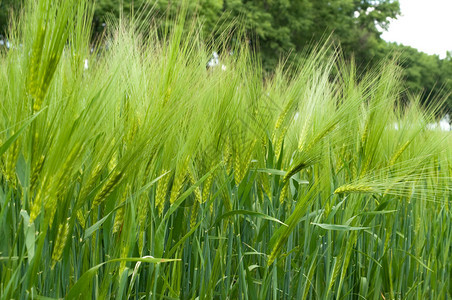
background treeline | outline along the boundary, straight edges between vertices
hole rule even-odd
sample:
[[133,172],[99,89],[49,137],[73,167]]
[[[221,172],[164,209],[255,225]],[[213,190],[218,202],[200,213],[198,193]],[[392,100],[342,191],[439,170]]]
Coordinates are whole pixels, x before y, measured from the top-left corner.
[[[374,66],[383,58],[395,55],[403,68],[407,88],[405,92],[415,94],[422,93],[422,102],[426,104],[432,101],[447,98],[443,112],[452,112],[452,98],[447,94],[452,88],[452,54],[443,59],[436,55],[429,55],[410,47],[393,43],[388,43],[381,38],[381,34],[388,26],[391,20],[397,18],[401,13],[398,1],[389,0],[213,0],[190,1],[188,14],[197,16],[203,24],[203,35],[206,41],[218,39],[221,34],[227,34],[239,27],[244,29],[249,43],[262,60],[264,70],[271,74],[282,58],[287,59],[287,65],[295,64],[304,59],[314,44],[328,39],[333,43],[340,46],[347,60],[353,57],[359,71],[363,72]],[[121,14],[147,15],[148,11],[154,10],[164,21],[161,26],[173,24],[171,19],[166,18],[168,12],[177,12],[180,0],[167,1],[161,0],[97,0],[94,16],[94,26],[93,38],[99,38],[104,31],[107,23]],[[0,5],[0,26],[2,32],[7,32],[8,14],[12,11],[19,11],[21,1],[13,0],[1,0]],[[232,37],[230,43],[236,42]]]

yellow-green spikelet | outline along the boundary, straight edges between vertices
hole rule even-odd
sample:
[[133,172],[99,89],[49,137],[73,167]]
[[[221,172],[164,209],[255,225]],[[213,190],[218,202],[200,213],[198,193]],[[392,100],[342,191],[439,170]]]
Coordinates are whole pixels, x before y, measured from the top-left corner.
[[170,200],[170,204],[173,204],[177,199],[183,187],[186,178],[187,168],[187,163],[184,163],[176,173],[173,183],[171,191]]
[[409,145],[411,141],[407,141],[402,147],[400,147],[398,151],[394,154],[389,163],[389,166],[393,166],[398,159],[401,155],[407,148]]
[[204,203],[208,200],[212,186],[213,182],[213,174],[210,174],[205,181],[202,192],[202,203]]
[[117,233],[120,232],[121,229],[124,221],[125,209],[124,207],[120,207],[116,213],[113,228],[113,233]]
[[33,191],[35,187],[39,177],[41,171],[45,160],[45,156],[43,155],[41,155],[41,157],[39,159],[36,163],[33,169],[32,174],[30,181],[30,189]]
[[72,149],[66,159],[63,165],[59,174],[60,174],[56,185],[53,185],[54,193],[58,194],[62,194],[64,190],[66,190],[68,182],[70,181],[71,175],[71,170],[74,163],[74,162],[79,155],[83,148],[83,146],[79,144],[76,144]]
[[199,202],[197,201],[195,201],[192,208],[190,219],[190,228],[194,228],[194,225],[195,227],[197,221],[197,217],[199,206]]
[[331,290],[333,286],[336,281],[337,276],[338,276],[342,266],[343,253],[341,252],[336,258],[335,256],[334,264],[332,272],[332,275],[329,281],[329,283],[327,289],[327,296]]
[[291,107],[291,102],[287,103],[284,109],[280,114],[275,124],[275,128],[276,130],[279,129],[284,122],[287,115]]
[[369,119],[367,119],[365,125],[361,138],[361,146],[364,146],[367,141],[367,139],[369,131],[369,123],[370,123]]
[[276,140],[275,150],[275,154],[278,159],[280,155],[282,150],[282,146],[287,132],[288,128],[286,125],[284,128],[282,128],[281,132],[277,141]]
[[42,188],[39,188],[37,192],[34,200],[31,206],[30,214],[30,218],[29,222],[31,223],[35,222],[34,221],[41,211],[42,203]]
[[67,240],[69,233],[69,224],[67,220],[64,224],[60,224],[58,228],[57,234],[54,246],[52,256],[53,264],[54,266],[56,262],[60,260]]
[[288,182],[286,183],[285,183],[282,189],[280,194],[279,201],[282,204],[283,203],[288,193],[289,182]]
[[102,166],[99,164],[97,164],[93,169],[90,177],[87,181],[86,184],[84,184],[80,193],[80,197],[84,198],[95,188],[97,180],[102,170]]
[[104,185],[94,198],[92,206],[93,208],[101,204],[103,200],[105,200],[115,188],[121,181],[123,177],[123,173],[119,171],[113,171],[113,173],[110,178]]
[[139,226],[141,227],[145,224],[147,215],[148,213],[148,197],[147,193],[145,193],[139,198],[138,209],[138,218]]
[[[160,216],[163,212],[164,207],[170,179],[170,173],[168,173],[162,178],[160,180],[157,185],[155,200],[155,208],[157,208]],[[168,172],[164,170],[161,174],[164,174]]]
[[270,179],[267,174],[262,173],[261,176],[262,188],[265,193],[266,193],[269,198],[270,200],[272,195],[271,188]]
[[40,110],[42,102],[40,88],[41,90],[40,84],[39,69],[41,61],[42,51],[43,47],[46,28],[45,24],[41,24],[38,29],[37,37],[33,43],[32,53],[30,61],[30,67],[28,81],[28,87],[29,93],[33,98],[33,112]]
[[337,188],[334,192],[334,194],[350,193],[354,193],[359,192],[357,193],[372,192],[376,191],[370,186],[362,184],[347,184]]
[[116,151],[112,156],[108,164],[108,168],[109,172],[112,172],[116,167],[118,163],[118,155]]
[[238,155],[238,153],[236,153],[234,163],[234,176],[235,184],[238,186],[242,181],[247,173],[248,168],[248,164],[250,160],[251,154],[251,152],[254,146],[254,141],[251,147],[250,147],[248,151],[243,151],[241,152],[245,155]]
[[49,226],[52,227],[53,222],[54,218],[57,208],[58,201],[62,198],[61,194],[51,194],[49,195],[44,200],[44,207],[46,215],[46,219],[47,218],[49,222]]
[[125,200],[126,202],[128,191],[129,193],[130,186],[128,183],[125,189],[119,202],[120,203],[124,205],[118,209],[115,216],[113,228],[113,233],[115,233],[119,232],[122,227],[124,221],[125,209]]
[[16,164],[19,153],[19,142],[17,141],[15,142],[14,142],[10,149],[9,153],[7,157],[6,166],[6,178],[10,183],[11,185],[15,186],[16,180]]
[[[201,203],[202,199],[201,189],[198,185],[196,188],[195,186],[194,192],[195,200],[200,203]],[[194,176],[192,171],[189,172],[189,177],[191,184],[195,185],[194,184],[196,183],[196,180]]]
[[78,209],[76,213],[76,217],[80,225],[84,230],[86,223],[86,222],[84,214],[82,209]]
[[[129,244],[127,243],[122,243],[123,245],[122,249],[121,247],[121,252],[120,257],[123,258],[127,258],[128,256],[129,248]],[[125,271],[127,261],[122,261],[120,262],[119,273],[121,276],[124,271]]]

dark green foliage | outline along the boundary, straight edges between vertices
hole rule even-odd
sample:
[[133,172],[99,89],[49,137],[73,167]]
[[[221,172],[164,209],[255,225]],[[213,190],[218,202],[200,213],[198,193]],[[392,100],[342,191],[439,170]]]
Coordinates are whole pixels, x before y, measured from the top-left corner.
[[[203,24],[203,32],[206,39],[214,38],[218,39],[221,34],[233,30],[238,19],[240,23],[239,28],[244,27],[249,42],[260,55],[266,70],[273,70],[282,57],[286,57],[288,53],[297,54],[304,51],[311,45],[324,40],[331,35],[331,40],[341,45],[347,56],[355,55],[359,65],[368,63],[375,57],[381,58],[379,50],[382,41],[380,38],[381,28],[386,28],[390,20],[397,17],[400,13],[398,1],[388,0],[373,1],[363,0],[264,0],[200,0],[191,2],[188,6],[188,15],[197,15]],[[182,0],[169,1],[123,0],[98,0],[94,18],[96,32],[101,33],[109,16],[119,16],[121,11],[126,15],[141,13],[154,9],[160,17],[168,12],[174,16]],[[288,61],[295,62],[295,55]],[[172,24],[172,20],[168,20],[164,23]]]
[[7,26],[9,18],[10,13],[14,11],[18,12],[21,6],[21,1],[19,0],[0,0],[0,38],[7,30]]
[[[401,65],[405,70],[404,74],[407,90],[409,94],[423,93],[422,100],[424,104],[445,96],[452,88],[452,60],[450,55],[445,59],[441,59],[437,56],[422,53],[411,47],[387,43],[381,39],[381,32],[387,29],[390,21],[398,17],[400,13],[399,1],[395,0],[241,0],[198,0],[189,2],[186,13],[203,24],[201,33],[205,41],[225,40],[224,35],[230,35],[226,49],[234,48],[237,42],[231,33],[244,30],[249,44],[262,60],[263,68],[267,73],[273,73],[280,60],[285,58],[289,64],[298,65],[312,48],[311,46],[326,41],[328,37],[330,42],[341,47],[346,59],[353,57],[359,72],[362,73],[379,63],[382,59],[388,56],[398,55]],[[104,31],[106,26],[121,15],[143,18],[152,11],[159,20],[162,28],[170,28],[174,22],[172,16],[176,16],[182,0],[165,1],[161,0],[97,0],[93,21],[93,38],[98,38]],[[0,35],[6,31],[10,12],[19,10],[21,1],[9,0],[0,0]],[[452,112],[452,97],[443,105],[446,112]]]
[[421,94],[421,102],[425,105],[429,105],[430,101],[447,98],[444,107],[444,112],[450,113],[452,110],[452,98],[449,93],[452,89],[452,57],[449,52],[445,59],[440,59],[439,55],[431,55],[421,52],[411,47],[392,43],[387,46],[387,51],[398,58],[399,63],[403,68],[407,91],[412,94]]

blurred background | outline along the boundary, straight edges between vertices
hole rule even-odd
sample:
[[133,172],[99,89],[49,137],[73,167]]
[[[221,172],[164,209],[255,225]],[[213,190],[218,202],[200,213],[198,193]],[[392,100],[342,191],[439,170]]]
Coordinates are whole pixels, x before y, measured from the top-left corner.
[[[446,100],[443,106],[442,116],[449,122],[452,109],[452,98],[449,94],[452,89],[452,53],[449,48],[452,41],[446,33],[452,23],[447,15],[452,5],[449,0],[438,0],[430,1],[408,0],[395,1],[391,0],[200,0],[189,2],[189,16],[201,24],[203,36],[207,43],[222,34],[231,34],[230,43],[236,42],[231,31],[247,35],[249,44],[262,61],[264,69],[269,75],[283,59],[286,67],[292,65],[305,58],[315,45],[322,44],[327,40],[342,49],[343,56],[346,61],[353,60],[360,72],[364,72],[378,64],[382,59],[395,57],[403,69],[406,83],[405,98],[412,94],[421,94],[423,104],[428,105],[433,102]],[[97,0],[93,23],[93,41],[101,39],[106,28],[121,14],[149,20],[150,13],[162,26],[171,26],[181,1],[143,0]],[[0,0],[0,47],[10,47],[7,37],[8,21],[11,15],[18,14],[23,1],[17,0]]]

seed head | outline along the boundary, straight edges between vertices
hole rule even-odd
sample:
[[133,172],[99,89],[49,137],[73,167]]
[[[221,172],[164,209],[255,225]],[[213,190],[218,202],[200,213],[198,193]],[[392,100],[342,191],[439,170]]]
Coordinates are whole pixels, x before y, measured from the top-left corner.
[[41,211],[42,203],[42,196],[41,198],[42,189],[38,189],[34,200],[31,209],[30,214],[30,218],[29,222],[31,223],[35,222],[34,221]]
[[[155,206],[158,210],[160,216],[163,212],[164,207],[170,178],[170,173],[168,173],[163,178],[162,177],[158,183],[156,192],[155,201]],[[169,171],[163,170],[162,173],[163,174],[167,173]]]
[[334,192],[334,194],[353,193],[368,193],[375,192],[375,191],[372,187],[361,184],[347,184],[337,188]]
[[69,234],[69,224],[67,220],[64,224],[59,225],[56,238],[52,255],[53,265],[54,266],[56,262],[60,260]]
[[108,197],[115,188],[121,181],[123,177],[123,173],[119,171],[114,171],[110,178],[105,184],[95,197],[93,201],[92,207],[95,207],[99,205],[104,200]]
[[409,146],[410,142],[411,141],[408,141],[394,154],[389,163],[390,166],[393,166],[397,160],[406,149]]
[[82,209],[78,209],[76,213],[76,217],[80,225],[84,230],[85,227],[85,219]]
[[173,204],[177,199],[183,187],[186,177],[188,166],[188,161],[185,161],[180,167],[175,176],[175,178],[172,186],[170,198],[170,204]]
[[119,208],[117,212],[116,212],[113,229],[113,233],[115,233],[119,232],[123,224],[125,211],[124,207],[120,207],[122,208]]
[[199,206],[199,202],[195,201],[192,208],[190,219],[190,228],[194,228],[195,224],[196,226],[197,217]]

